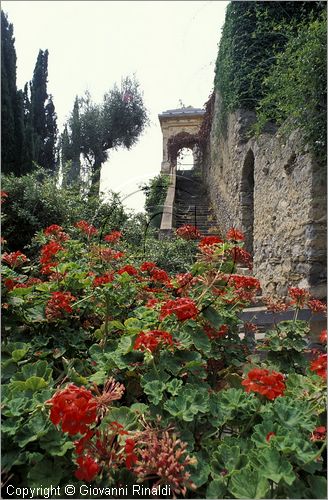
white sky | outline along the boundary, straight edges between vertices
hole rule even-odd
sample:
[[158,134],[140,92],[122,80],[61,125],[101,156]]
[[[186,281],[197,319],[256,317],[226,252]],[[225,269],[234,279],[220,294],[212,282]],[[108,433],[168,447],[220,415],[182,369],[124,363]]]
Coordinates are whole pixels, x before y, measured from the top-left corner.
[[141,192],[132,195],[139,185],[159,173],[162,159],[162,135],[157,115],[165,110],[179,107],[180,99],[185,106],[203,107],[213,87],[215,63],[226,7],[229,2],[221,1],[17,1],[2,0],[2,10],[9,15],[9,21],[14,24],[15,45],[17,57],[17,86],[22,89],[25,82],[31,80],[39,49],[49,50],[48,73],[48,90],[53,96],[60,132],[72,108],[76,94],[82,96],[87,88],[96,102],[100,102],[104,93],[120,82],[122,77],[135,73],[144,94],[144,101],[149,112],[150,124],[136,145],[129,151],[124,150],[112,151],[108,161],[103,167],[101,189],[108,188],[121,193],[127,207],[143,211],[144,197]]

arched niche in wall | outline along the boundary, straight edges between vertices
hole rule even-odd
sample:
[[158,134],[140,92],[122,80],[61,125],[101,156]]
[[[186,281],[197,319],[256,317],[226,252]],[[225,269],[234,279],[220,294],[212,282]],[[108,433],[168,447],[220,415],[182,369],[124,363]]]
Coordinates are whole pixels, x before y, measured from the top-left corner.
[[240,191],[241,217],[242,227],[245,234],[245,246],[247,251],[253,254],[254,213],[254,168],[255,160],[253,151],[251,149],[247,152],[242,169],[242,173]]

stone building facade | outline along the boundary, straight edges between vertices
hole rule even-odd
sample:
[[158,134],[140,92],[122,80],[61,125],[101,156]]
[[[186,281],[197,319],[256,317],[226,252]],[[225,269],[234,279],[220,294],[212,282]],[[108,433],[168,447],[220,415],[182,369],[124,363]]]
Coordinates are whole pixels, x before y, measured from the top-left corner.
[[224,130],[218,130],[220,110],[220,98],[217,93],[215,100],[214,113],[209,144],[203,158],[202,167],[203,180],[207,185],[220,229],[223,233],[232,226],[242,229],[247,235],[246,248],[253,253],[254,275],[260,279],[264,293],[284,295],[290,285],[308,288],[315,297],[322,298],[326,296],[326,174],[324,169],[316,164],[306,147],[302,146],[301,137],[297,130],[286,139],[273,127],[268,126],[265,132],[257,138],[249,138],[248,132],[251,125],[255,120],[255,114],[249,111],[241,110],[229,115]]

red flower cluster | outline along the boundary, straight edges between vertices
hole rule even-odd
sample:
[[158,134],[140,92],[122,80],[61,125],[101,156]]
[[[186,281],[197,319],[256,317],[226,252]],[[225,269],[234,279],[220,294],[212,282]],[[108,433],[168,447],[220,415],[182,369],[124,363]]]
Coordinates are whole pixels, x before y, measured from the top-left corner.
[[306,289],[302,289],[297,287],[291,287],[287,290],[290,296],[293,300],[292,299],[291,304],[295,304],[297,308],[302,308],[309,297],[309,293]]
[[274,371],[270,371],[266,369],[254,368],[248,372],[247,378],[241,384],[246,387],[246,392],[256,392],[267,397],[268,399],[273,400],[279,396],[283,395],[285,388],[284,380],[284,376],[280,373]]
[[155,298],[153,299],[149,299],[145,305],[146,307],[153,308],[159,301],[159,300]]
[[119,231],[112,231],[112,232],[104,237],[104,239],[106,242],[113,243],[117,241],[122,237],[122,233]]
[[84,220],[82,220],[74,224],[75,226],[76,227],[86,234],[89,237],[96,235],[98,232],[98,231],[94,226],[90,224],[86,221]]
[[309,299],[307,303],[308,307],[310,308],[313,313],[319,312],[323,312],[324,314],[327,310],[327,305],[323,302],[319,300],[315,299]]
[[236,289],[243,289],[248,291],[251,290],[256,289],[260,289],[260,284],[259,280],[251,276],[235,275],[231,275],[229,279],[229,283],[231,281]]
[[76,299],[70,292],[52,292],[52,297],[48,302],[46,308],[46,316],[48,320],[60,318],[62,315],[63,311],[71,314],[73,310],[70,303]]
[[101,276],[95,277],[93,281],[93,285],[94,287],[98,287],[104,285],[104,284],[112,282],[114,278],[114,274],[113,272],[109,273],[107,272]]
[[112,249],[108,248],[102,248],[98,249],[99,256],[103,261],[108,262],[112,260],[117,260],[121,258],[124,254],[123,252],[119,251],[113,251]]
[[89,426],[97,421],[97,402],[91,392],[84,387],[78,387],[73,384],[69,384],[65,389],[58,390],[51,399],[47,402],[51,404],[50,419],[55,426],[61,423],[62,431],[72,435],[79,433],[84,434],[89,430]]
[[178,274],[173,278],[176,280],[178,287],[176,290],[177,294],[181,294],[184,292],[186,294],[189,287],[192,283],[194,278],[192,274],[190,273],[180,273],[182,274]]
[[54,241],[50,241],[50,242],[46,244],[41,248],[41,252],[40,263],[42,264],[41,273],[44,274],[50,274],[53,272],[51,268],[57,265],[59,261],[55,261],[54,258],[58,252],[63,250],[63,247],[59,243]]
[[26,255],[19,251],[15,251],[17,252],[5,253],[3,254],[2,259],[5,262],[11,267],[14,268],[21,265],[25,262],[27,261],[27,259]]
[[318,426],[320,427],[316,427],[312,433],[311,436],[310,440],[313,441],[325,441],[326,439],[327,430],[325,426]]
[[227,334],[229,329],[227,325],[224,324],[220,326],[220,327],[218,330],[211,326],[211,325],[208,324],[204,326],[204,330],[209,339],[213,340],[214,339],[221,337],[223,337]]
[[198,245],[200,249],[206,246],[211,246],[218,243],[223,243],[223,240],[217,236],[209,236],[202,238]]
[[134,440],[130,438],[127,438],[125,442],[125,452],[126,456],[125,461],[126,468],[130,470],[135,463],[137,462],[137,456],[134,452],[134,451],[136,444]]
[[181,297],[183,298],[178,298],[174,300],[170,300],[163,304],[161,309],[160,320],[163,320],[167,315],[175,314],[180,321],[193,318],[197,316],[199,312],[193,300],[189,298]]
[[174,345],[172,335],[168,332],[157,330],[153,330],[155,331],[141,332],[137,335],[133,349],[136,350],[140,349],[141,351],[148,350],[152,352],[160,345],[167,345],[172,346]]
[[151,270],[150,273],[152,280],[157,281],[163,283],[168,283],[170,280],[170,278],[168,274],[164,270],[157,268],[155,268]]
[[121,275],[125,272],[132,276],[134,275],[138,275],[138,272],[136,268],[130,265],[127,265],[123,267],[117,273]]
[[251,254],[244,249],[238,246],[236,246],[230,250],[230,253],[232,258],[235,263],[242,263],[246,265],[251,271],[252,269],[252,258]]
[[19,282],[15,279],[5,279],[4,284],[9,291],[10,291],[16,288],[27,288],[36,284],[41,283],[42,283],[42,279],[30,277],[26,282],[22,283]]
[[327,343],[327,329],[323,329],[320,334],[320,338],[319,336],[320,342],[322,342],[323,344]]
[[81,456],[76,459],[76,461],[79,467],[75,472],[75,477],[80,480],[90,482],[96,477],[100,470],[100,466],[92,457],[88,456]]
[[145,262],[140,266],[140,270],[143,271],[149,271],[153,270],[156,266],[156,264],[152,262]]
[[186,224],[182,226],[176,230],[176,234],[180,237],[185,240],[193,240],[201,238],[201,234],[195,226]]
[[243,233],[234,228],[230,228],[227,233],[226,237],[228,240],[239,241],[244,241],[245,239],[245,237]]
[[316,374],[324,379],[328,378],[327,377],[327,354],[321,354],[316,360],[312,361],[310,366],[310,370],[316,372]]
[[61,231],[63,231],[63,228],[61,226],[54,224],[51,225],[44,229],[44,234],[48,236],[51,235],[55,234]]
[[283,312],[287,310],[289,306],[289,305],[285,303],[282,299],[278,298],[277,299],[273,299],[269,297],[266,297],[266,298],[262,300],[265,302],[266,307],[268,311],[273,312]]

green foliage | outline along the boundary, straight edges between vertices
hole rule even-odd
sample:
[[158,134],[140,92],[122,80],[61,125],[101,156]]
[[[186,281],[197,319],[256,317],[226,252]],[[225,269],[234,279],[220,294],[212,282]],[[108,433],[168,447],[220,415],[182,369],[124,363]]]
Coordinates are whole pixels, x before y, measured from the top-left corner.
[[82,98],[76,98],[73,110],[62,139],[62,158],[72,160],[72,169],[68,180],[73,183],[78,178],[80,154],[82,155],[87,164],[91,181],[90,195],[99,195],[99,187],[101,166],[108,158],[109,150],[121,147],[129,149],[136,143],[147,123],[147,112],[143,102],[143,95],[135,78],[126,77],[122,79],[121,88],[116,85],[104,95],[103,101],[99,104],[93,102],[90,93],[86,92]]
[[21,156],[22,152],[24,128],[23,117],[23,105],[21,92],[17,91],[16,82],[16,53],[14,43],[15,42],[13,30],[13,25],[9,23],[7,15],[1,10],[1,145],[1,163],[3,172],[14,172],[19,175],[21,172]]
[[325,92],[326,36],[324,15],[325,7],[324,2],[253,2],[233,1],[228,5],[216,65],[215,86],[221,95],[222,105],[219,121],[219,129],[224,131],[227,114],[240,107],[260,111],[260,128],[269,120],[277,120],[278,124],[291,116],[291,127],[299,126],[304,130],[306,140],[310,140],[314,151],[323,150],[325,134]]
[[145,209],[150,219],[151,225],[158,228],[160,227],[160,225],[163,213],[164,205],[168,187],[170,182],[170,178],[168,175],[160,174],[159,175],[150,180],[147,184],[141,186],[141,188],[145,194]]
[[[33,243],[41,247],[60,238],[62,249],[56,253],[57,264],[51,275],[44,275],[37,255],[32,263],[24,262],[23,266],[3,264],[3,331],[2,338],[3,478],[18,486],[79,484],[74,477],[78,452],[74,443],[83,436],[86,447],[96,432],[97,440],[84,453],[97,457],[100,469],[92,479],[94,486],[140,483],[150,487],[165,479],[166,468],[176,461],[180,464],[178,482],[190,498],[319,498],[325,487],[324,455],[325,443],[316,428],[324,425],[326,388],[324,379],[311,372],[308,360],[295,364],[283,354],[304,355],[308,325],[302,321],[283,322],[267,334],[264,343],[268,356],[249,356],[246,339],[241,340],[238,333],[239,314],[250,299],[241,300],[241,291],[222,279],[212,280],[221,269],[232,268],[231,253],[232,244],[220,243],[211,258],[199,251],[195,265],[186,268],[196,278],[181,290],[173,273],[161,280],[153,276],[149,265],[141,266],[148,258],[137,244],[121,236],[114,241],[103,240],[103,234],[88,235],[68,225],[64,233],[48,235],[40,230]],[[89,389],[98,408],[96,416],[88,422],[89,435],[69,435],[49,417],[49,399],[74,383],[76,391]],[[279,392],[271,400],[258,390],[246,391],[243,383],[257,359],[258,371],[264,375],[260,387],[275,385],[275,376],[266,382],[267,370],[281,370]],[[76,402],[66,398],[61,403],[60,418],[74,406]],[[129,464],[125,458],[131,445],[138,462]],[[139,466],[146,469],[151,461],[155,464],[147,475],[141,475]],[[74,296],[69,309],[64,304],[68,291]],[[188,298],[189,304],[184,318],[181,300]],[[26,280],[32,277],[42,280],[27,285]],[[124,426],[116,435],[111,434],[113,427]],[[85,411],[81,404],[76,420]],[[112,258],[112,252],[120,252],[120,257]],[[218,332],[222,325],[226,326],[226,333]],[[113,467],[113,461],[122,457],[121,461]],[[134,227],[127,224],[124,234]],[[106,439],[100,440],[99,433],[104,433]],[[100,283],[96,279],[110,277]],[[180,489],[176,497],[184,497]],[[123,385],[117,390],[116,382]]]
[[273,120],[279,125],[283,125],[281,131],[286,134],[292,130],[298,128],[302,130],[305,143],[309,145],[311,151],[325,166],[326,160],[326,143],[327,131],[326,127],[327,83],[327,26],[326,11],[318,18],[309,23],[301,23],[295,35],[291,34],[284,51],[277,56],[269,74],[263,81],[264,94],[257,107],[258,121],[256,129],[260,131],[268,120]]
[[29,243],[37,231],[54,223],[65,225],[71,225],[82,219],[92,221],[100,226],[104,225],[104,229],[118,229],[123,226],[127,218],[121,203],[117,196],[112,192],[108,202],[104,203],[96,197],[86,199],[80,192],[79,187],[71,188],[58,188],[57,179],[49,174],[42,168],[38,168],[35,172],[22,176],[18,178],[12,175],[3,175],[2,180],[2,189],[9,194],[3,207],[4,217],[2,225],[2,235],[8,241],[9,249],[22,249]]

